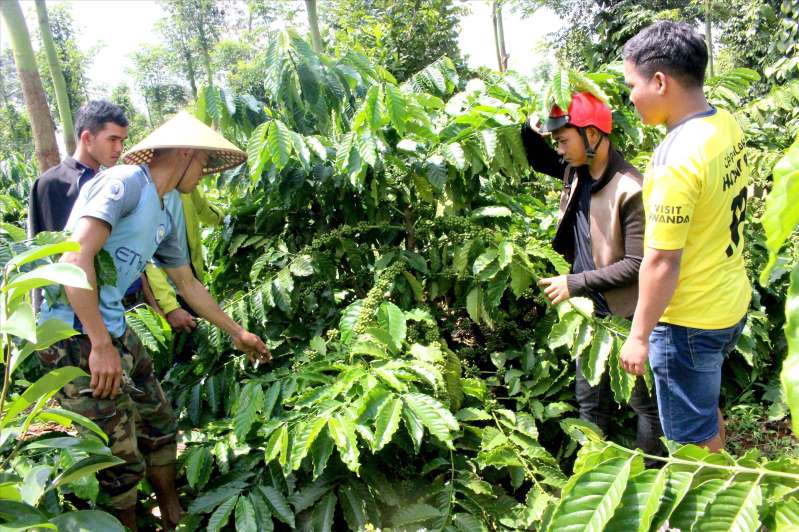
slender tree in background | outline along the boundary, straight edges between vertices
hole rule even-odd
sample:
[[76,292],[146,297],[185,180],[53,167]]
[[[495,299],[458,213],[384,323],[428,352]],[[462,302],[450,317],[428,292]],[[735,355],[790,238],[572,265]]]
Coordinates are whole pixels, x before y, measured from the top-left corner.
[[0,10],[10,34],[10,38],[24,99],[32,127],[35,151],[40,173],[59,163],[60,159],[55,137],[54,126],[40,77],[38,71],[28,29],[18,0],[3,0],[0,4]]
[[711,11],[711,0],[705,0],[704,4],[705,10],[704,18],[705,28],[705,36],[708,53],[708,73],[711,78],[715,75],[713,53]]
[[502,17],[502,9],[501,0],[493,0],[492,5],[492,22],[495,44],[499,72],[506,72],[509,56],[508,56],[505,45],[504,32]]
[[316,52],[321,53],[324,47],[319,28],[319,21],[317,11],[317,4],[316,0],[305,0],[306,7],[313,47]]
[[62,130],[62,134],[67,153],[73,153],[75,149],[75,138],[72,111],[70,106],[66,83],[58,58],[49,23],[45,0],[35,0],[39,29],[46,55],[53,84]]

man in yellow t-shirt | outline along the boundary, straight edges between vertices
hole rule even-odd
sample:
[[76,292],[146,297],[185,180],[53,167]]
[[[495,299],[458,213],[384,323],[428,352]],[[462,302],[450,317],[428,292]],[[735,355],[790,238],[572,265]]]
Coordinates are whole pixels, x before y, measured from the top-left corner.
[[743,328],[751,294],[743,259],[743,231],[749,176],[743,132],[730,114],[709,105],[702,90],[708,55],[703,37],[687,24],[661,21],[643,30],[624,46],[624,78],[631,91],[630,98],[645,123],[667,125],[668,133],[655,152],[644,177],[643,197],[646,219],[643,261],[640,268],[639,297],[630,335],[621,351],[623,367],[632,374],[643,375],[648,359],[654,375],[661,421],[666,438],[682,443],[696,443],[716,452],[724,446],[723,420],[718,409],[722,361],[735,346]]

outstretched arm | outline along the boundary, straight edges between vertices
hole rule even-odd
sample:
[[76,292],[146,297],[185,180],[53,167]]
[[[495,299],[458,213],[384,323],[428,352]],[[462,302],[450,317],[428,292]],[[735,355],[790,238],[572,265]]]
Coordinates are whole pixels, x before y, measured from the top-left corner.
[[271,357],[269,350],[260,338],[246,330],[234,321],[224,312],[202,284],[194,276],[189,266],[185,265],[174,268],[165,268],[165,270],[176,286],[181,295],[196,313],[209,321],[229,334],[233,341],[236,348],[246,353],[251,360],[270,361]]

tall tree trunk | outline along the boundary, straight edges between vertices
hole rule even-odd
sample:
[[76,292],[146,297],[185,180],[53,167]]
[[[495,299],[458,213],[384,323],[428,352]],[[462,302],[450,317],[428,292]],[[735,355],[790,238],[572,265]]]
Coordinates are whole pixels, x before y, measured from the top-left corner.
[[2,64],[0,64],[0,98],[2,98],[2,103],[3,107],[8,107],[10,103],[8,93],[6,88],[5,81],[3,73]]
[[29,33],[18,0],[1,0],[0,5],[0,12],[5,20],[8,27],[16,65],[25,102],[32,128],[35,151],[40,173],[59,163],[60,159],[56,142],[53,122],[39,75]]
[[715,74],[714,72],[713,49],[712,37],[711,14],[711,0],[705,0],[705,36],[708,55],[708,62],[709,74],[712,78]]
[[35,0],[39,29],[45,51],[54,88],[63,134],[64,143],[68,154],[74,153],[76,146],[76,142],[71,108],[67,91],[66,82],[57,55],[50,28],[45,0]]
[[313,48],[318,53],[323,53],[324,46],[319,29],[319,23],[317,9],[317,4],[316,0],[305,0],[309,26],[311,33]]
[[493,28],[496,54],[497,58],[498,68],[500,72],[505,72],[507,68],[508,57],[506,51],[504,39],[504,30],[502,21],[501,0],[493,0],[492,5],[492,24]]
[[191,54],[187,47],[182,49],[183,53],[186,64],[186,69],[189,80],[190,86],[192,93],[193,98],[196,99],[197,97],[197,90],[195,69],[192,58],[191,59]]
[[206,42],[201,42],[201,48],[208,86],[213,86],[213,78],[210,58],[210,54]]

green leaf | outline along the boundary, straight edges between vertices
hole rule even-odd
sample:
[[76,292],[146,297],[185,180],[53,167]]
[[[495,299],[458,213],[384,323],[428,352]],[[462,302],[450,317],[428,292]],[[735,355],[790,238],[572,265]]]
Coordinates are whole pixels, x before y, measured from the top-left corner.
[[724,489],[725,481],[717,478],[713,478],[697,486],[691,488],[669,518],[669,526],[683,530],[691,530],[692,527],[713,502],[718,494]]
[[205,446],[192,448],[186,461],[186,476],[191,488],[196,490],[202,488],[209,479],[211,470],[211,453],[209,447]]
[[648,531],[659,507],[661,498],[666,488],[667,472],[665,468],[660,470],[646,470],[630,478],[628,482],[620,503],[612,518],[608,523],[605,530],[610,531],[631,532],[635,530],[642,532]]
[[421,523],[441,517],[441,512],[431,505],[423,503],[416,503],[400,508],[392,517],[391,522],[393,527],[403,527]]
[[635,385],[636,377],[626,372],[621,365],[620,352],[622,343],[620,338],[615,337],[613,341],[613,346],[608,361],[608,369],[610,377],[610,384],[616,401],[620,404],[625,404],[629,402]]
[[115,286],[117,282],[117,273],[116,266],[113,259],[108,251],[102,248],[95,256],[94,264],[97,282],[99,286]]
[[443,144],[441,147],[441,153],[447,162],[448,162],[458,170],[461,171],[465,170],[467,165],[466,155],[462,146],[457,142],[453,142],[448,144]]
[[390,442],[399,425],[403,406],[403,402],[395,396],[393,396],[385,402],[384,402],[377,416],[375,424],[373,451],[376,452],[383,448],[386,444]]
[[76,252],[80,250],[80,246],[78,242],[67,240],[61,242],[40,246],[36,246],[14,257],[6,263],[5,268],[9,271],[42,258],[53,255],[60,254],[67,252]]
[[102,443],[93,438],[83,438],[67,436],[65,437],[60,437],[44,438],[32,441],[24,445],[24,449],[29,450],[52,449],[69,449],[73,451],[84,452],[86,453],[110,456],[112,451]]
[[59,532],[93,532],[97,531],[110,532],[124,532],[125,528],[116,518],[103,511],[95,510],[80,510],[63,513],[50,519],[49,523],[56,526]]
[[521,297],[522,293],[530,287],[534,280],[533,275],[521,259],[514,257],[511,263],[511,289],[516,297]]
[[759,530],[761,525],[759,513],[762,500],[761,486],[756,482],[736,481],[717,495],[712,502],[700,516],[695,525],[696,529],[704,531]]
[[574,342],[575,336],[583,321],[583,317],[575,311],[569,311],[560,317],[559,321],[553,325],[548,338],[548,346],[552,351],[562,346],[571,346]]
[[267,135],[270,122],[267,121],[260,124],[254,129],[249,138],[247,147],[248,163],[251,181],[255,182],[255,180],[259,179],[265,163],[269,160],[268,151],[265,140]]
[[314,532],[329,532],[333,530],[335,509],[338,501],[336,495],[331,491],[318,503],[316,505],[313,510],[313,528]]
[[34,506],[38,506],[41,496],[45,493],[49,478],[53,470],[52,466],[40,465],[32,468],[28,471],[22,483],[19,487],[23,502]]
[[791,234],[799,221],[799,136],[773,168],[773,187],[766,199],[762,223],[766,236],[766,246],[769,251],[769,259],[768,263],[761,273],[760,283],[765,286],[768,281],[770,271],[776,263],[778,254],[784,242]]
[[659,529],[671,516],[674,510],[682,501],[691,486],[694,474],[684,471],[677,471],[669,470],[665,489],[660,506],[653,521],[652,528]]
[[274,529],[274,525],[270,508],[265,498],[261,492],[257,489],[251,491],[248,497],[254,510],[259,532],[272,532]]
[[580,361],[580,367],[586,379],[591,386],[597,386],[605,370],[606,363],[613,349],[615,337],[609,333],[605,327],[598,326],[594,333],[590,349],[587,357],[582,357]]
[[428,395],[419,393],[408,393],[403,395],[403,401],[408,408],[411,409],[423,426],[429,430],[431,434],[452,449],[452,436],[451,432],[459,431],[459,425],[456,419],[447,408],[436,399]]
[[264,455],[264,459],[265,463],[269,463],[276,458],[281,455],[285,456],[287,454],[288,440],[288,429],[286,424],[282,424],[279,429],[273,431],[267,443]]
[[300,255],[293,260],[290,265],[290,270],[291,274],[297,277],[304,277],[312,275],[314,273],[313,260],[310,255]]
[[262,486],[257,487],[262,493],[270,507],[274,516],[276,517],[286,524],[293,528],[295,527],[295,517],[289,506],[288,502],[282,493],[272,486]]
[[213,513],[209,519],[207,530],[213,532],[217,532],[225,528],[239,498],[239,495],[234,495],[220,504]]
[[513,214],[512,213],[509,208],[502,206],[485,206],[474,210],[471,214],[471,218],[486,218],[509,217]]
[[474,286],[467,295],[466,308],[470,318],[477,323],[481,323],[483,316],[483,294],[482,289],[478,286]]
[[482,146],[486,156],[486,160],[490,163],[493,159],[497,150],[498,139],[496,130],[491,129],[480,130],[480,137],[482,142]]
[[424,426],[414,412],[404,403],[402,413],[404,424],[413,443],[415,451],[418,452],[420,448],[422,440],[424,436]]
[[323,473],[327,465],[329,458],[332,454],[334,443],[332,439],[327,432],[322,432],[311,447],[311,452],[313,463],[313,478],[316,479]]
[[272,161],[278,170],[283,169],[288,163],[290,158],[291,142],[291,136],[290,131],[284,123],[274,118],[268,132],[266,142]]
[[238,501],[235,508],[235,526],[237,532],[257,532],[258,528],[256,520],[255,511],[253,506],[249,499],[245,497],[239,497]]
[[[492,277],[500,269],[497,261],[498,253],[497,249],[488,249],[476,258],[472,266],[473,274],[482,280],[486,280]],[[493,265],[493,269],[489,267]],[[488,273],[484,273],[488,270]]]
[[335,443],[342,461],[349,469],[357,474],[360,467],[358,447],[354,424],[351,420],[338,415],[334,415],[328,419],[328,433]]
[[44,409],[37,418],[42,421],[51,421],[59,424],[68,429],[73,422],[78,424],[89,430],[100,438],[104,443],[108,443],[108,437],[101,428],[89,419],[77,413],[59,408]]
[[43,397],[52,397],[57,392],[66,384],[79,377],[88,376],[84,371],[76,367],[68,366],[52,370],[26,389],[21,396],[20,396],[11,403],[4,414],[0,426],[5,426],[19,414],[38,401]]
[[359,494],[355,488],[355,484],[351,482],[343,485],[339,488],[339,498],[345,519],[351,530],[364,531],[369,520],[366,507],[367,503]]
[[305,485],[297,491],[294,492],[288,499],[292,506],[294,506],[295,514],[298,514],[311,507],[327,493],[331,490],[331,486],[328,480],[324,479],[318,479],[313,482]]
[[59,284],[78,288],[91,289],[91,285],[88,283],[85,272],[79,267],[71,264],[61,263],[54,263],[40,266],[29,272],[16,276],[10,280],[8,284],[3,287],[3,291],[15,290],[15,294],[22,294],[32,289],[53,284]]
[[388,115],[391,124],[400,135],[404,134],[406,128],[407,112],[407,105],[405,98],[397,87],[389,83],[383,84],[383,97],[384,105]]
[[621,501],[628,480],[633,459],[613,458],[580,475],[572,485],[571,490],[566,492],[554,513],[548,530],[567,531],[601,531],[611,518],[616,508]]
[[339,324],[339,328],[341,337],[341,342],[346,345],[350,343],[357,336],[353,333],[353,329],[359,318],[363,304],[363,300],[357,300],[348,306],[342,313]]
[[238,480],[234,480],[205,493],[194,499],[188,507],[189,514],[201,514],[210,512],[223,502],[238,495],[248,483]]
[[400,349],[407,333],[406,319],[402,310],[393,303],[386,301],[380,305],[377,316],[380,327],[388,332],[394,344],[395,349]]
[[298,470],[303,459],[307,456],[314,442],[326,425],[327,421],[325,417],[321,416],[316,419],[313,419],[306,422],[300,421],[292,432],[292,448],[290,454],[291,458],[292,470]]
[[239,441],[244,441],[252,426],[257,417],[257,412],[262,410],[264,406],[264,395],[260,384],[254,381],[250,381],[244,386],[239,397],[238,404],[238,408],[234,420],[234,433]]
[[796,524],[799,523],[799,498],[794,497],[779,502],[775,504],[775,532],[796,532]]
[[783,362],[783,366],[780,375],[784,399],[791,412],[792,425],[794,434],[799,434],[799,264],[792,270],[786,301],[786,320],[784,331],[788,346],[788,353]]
[[33,308],[27,301],[22,300],[12,303],[9,309],[9,315],[7,320],[0,324],[0,333],[7,334],[23,339],[33,343],[37,342],[36,331],[37,331]]
[[9,235],[14,242],[19,242],[24,240],[28,237],[25,229],[21,228],[9,223],[4,222],[0,222],[0,232],[3,232]]
[[92,475],[98,471],[124,463],[124,460],[113,456],[102,456],[94,455],[79,461],[71,466],[60,474],[53,480],[48,488],[50,490],[88,475]]
[[463,532],[482,532],[487,530],[485,524],[477,517],[471,514],[463,513],[456,513],[453,517],[452,521],[458,531]]
[[36,351],[44,349],[57,342],[78,334],[78,332],[59,319],[50,319],[36,327],[36,338],[34,342],[27,342],[19,350],[14,352],[12,356],[11,367],[11,375],[29,355]]

